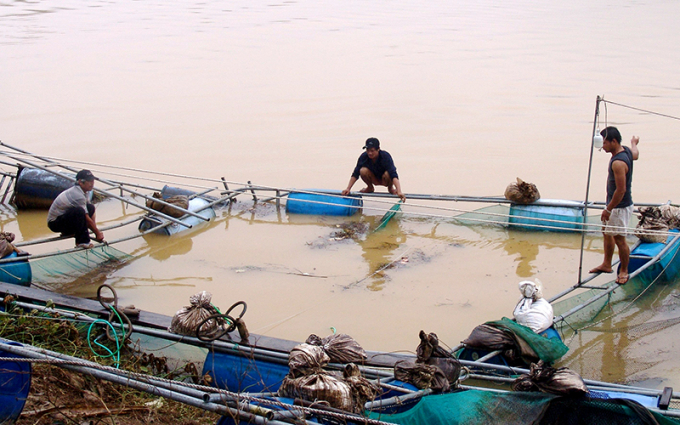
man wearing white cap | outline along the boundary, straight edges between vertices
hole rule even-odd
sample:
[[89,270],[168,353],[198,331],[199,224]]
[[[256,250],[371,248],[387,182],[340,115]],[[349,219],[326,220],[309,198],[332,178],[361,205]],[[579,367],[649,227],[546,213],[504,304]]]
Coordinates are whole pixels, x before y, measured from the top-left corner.
[[47,223],[51,231],[67,235],[74,235],[77,247],[86,249],[94,247],[90,240],[89,229],[95,234],[94,240],[104,243],[104,235],[97,227],[95,220],[95,206],[87,202],[87,193],[93,189],[95,178],[90,170],[82,170],[77,173],[75,185],[59,194],[52,204],[48,212]]

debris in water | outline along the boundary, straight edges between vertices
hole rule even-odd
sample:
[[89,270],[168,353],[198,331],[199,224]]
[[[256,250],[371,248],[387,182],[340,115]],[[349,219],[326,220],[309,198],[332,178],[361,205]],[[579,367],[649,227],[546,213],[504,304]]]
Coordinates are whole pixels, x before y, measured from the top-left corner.
[[348,223],[344,223],[336,226],[340,229],[330,235],[332,241],[333,240],[354,239],[354,240],[362,238],[367,232],[369,227],[368,223],[364,222],[352,222]]

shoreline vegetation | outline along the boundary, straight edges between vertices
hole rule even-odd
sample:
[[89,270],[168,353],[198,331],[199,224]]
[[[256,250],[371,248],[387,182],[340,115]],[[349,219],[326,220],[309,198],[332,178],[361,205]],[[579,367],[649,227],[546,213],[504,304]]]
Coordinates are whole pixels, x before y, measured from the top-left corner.
[[[218,414],[99,379],[92,376],[71,371],[54,364],[33,362],[30,392],[17,425],[40,424],[108,424],[123,425],[179,423],[193,425],[214,424],[221,418]],[[201,382],[193,364],[188,364],[179,369],[169,371],[166,359],[140,352],[131,343],[123,344],[118,351],[115,342],[105,338],[98,338],[105,328],[98,326],[99,335],[88,337],[88,327],[78,322],[32,311],[26,312],[19,308],[11,307],[11,297],[7,297],[4,302],[7,312],[0,312],[0,337],[61,353],[106,366],[116,366],[127,371],[152,375],[172,379],[179,376]],[[96,338],[101,345],[92,343]]]

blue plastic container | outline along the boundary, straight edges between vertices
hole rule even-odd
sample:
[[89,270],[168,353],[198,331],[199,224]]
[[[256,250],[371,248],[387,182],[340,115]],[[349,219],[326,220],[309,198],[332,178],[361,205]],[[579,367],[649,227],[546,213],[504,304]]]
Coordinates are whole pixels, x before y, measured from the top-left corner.
[[[0,424],[8,423],[9,424],[14,423],[19,417],[23,409],[30,389],[31,379],[31,365],[27,362],[17,362],[9,360],[7,361],[0,361]],[[22,358],[21,356],[3,351],[3,345],[9,345],[22,346],[17,342],[0,341],[0,357],[9,358]]]
[[209,374],[213,379],[213,386],[235,392],[276,392],[290,369],[287,364],[280,364],[267,361],[248,358],[238,354],[234,355],[216,352],[209,352],[204,363],[203,375]]
[[[575,201],[555,200],[539,200],[552,205],[536,205],[532,204],[528,205],[512,204],[510,208],[509,219],[510,226],[533,230],[542,230],[562,232],[578,231],[582,229],[584,221],[584,211],[583,204]],[[537,226],[548,226],[546,228]]]
[[290,214],[330,215],[335,216],[350,216],[356,213],[363,205],[362,197],[353,195],[348,197],[341,197],[341,191],[324,191],[327,193],[311,193],[291,192],[286,203],[286,212]]
[[[664,273],[661,277],[662,281],[667,282],[675,279],[680,273],[680,256],[678,252],[680,248],[680,241],[676,241],[659,260],[657,263],[644,270],[639,276],[645,281],[650,282],[656,279],[659,274]],[[673,229],[667,239],[666,243],[641,243],[631,251],[630,260],[628,270],[630,274],[641,267],[663,250],[679,232],[677,229]]]
[[2,259],[13,258],[19,258],[15,261],[4,263],[0,263],[0,282],[15,284],[23,286],[29,286],[32,279],[32,273],[30,265],[26,257],[18,257],[15,251],[8,256],[7,256]]
[[[193,227],[187,227],[177,223],[173,223],[167,226],[157,229],[154,233],[170,236],[175,234],[192,228],[202,224],[207,223],[207,221],[194,216],[188,215],[180,220]],[[204,208],[210,203],[206,200],[201,198],[194,198],[189,201],[189,206],[188,210],[194,212],[209,221],[217,216],[213,207]],[[166,223],[167,219],[156,216],[146,216],[139,224],[138,229],[143,232]]]

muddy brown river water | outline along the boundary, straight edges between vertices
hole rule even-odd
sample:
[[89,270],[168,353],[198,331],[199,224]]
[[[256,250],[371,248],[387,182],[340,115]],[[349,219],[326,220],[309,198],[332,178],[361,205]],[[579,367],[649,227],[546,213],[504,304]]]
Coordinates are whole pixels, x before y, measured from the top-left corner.
[[[640,159],[635,165],[633,197],[638,202],[676,202],[680,135],[677,69],[680,53],[670,48],[680,37],[675,22],[680,4],[656,0],[644,2],[538,4],[528,1],[469,1],[435,4],[401,0],[394,2],[200,2],[175,5],[164,2],[88,2],[73,0],[56,4],[41,2],[0,2],[0,140],[37,154],[79,161],[99,175],[115,178],[102,164],[201,177],[203,186],[219,186],[218,179],[278,188],[344,188],[366,137],[376,137],[394,157],[405,193],[497,196],[518,176],[537,185],[544,198],[582,200],[586,193],[596,95],[637,110],[611,103],[601,110],[600,123],[619,126],[626,143],[632,135],[640,135]],[[373,227],[390,205],[368,200],[361,215],[349,218],[288,215],[273,204],[253,203],[245,197],[228,209],[219,209],[215,220],[184,235],[140,237],[115,247],[133,256],[131,261],[61,290],[91,296],[100,282],[113,285],[124,303],[171,315],[198,291],[207,290],[222,309],[241,299],[249,303],[246,318],[251,332],[299,340],[336,331],[352,335],[367,349],[414,351],[420,329],[437,333],[442,341],[454,347],[479,323],[510,315],[519,297],[517,282],[526,278],[540,278],[549,297],[577,282],[581,242],[580,235],[509,230],[501,227],[460,226],[450,216],[481,205],[462,203],[434,204],[408,199],[403,214],[379,232],[338,240],[335,233],[345,225],[363,223]],[[589,378],[659,387],[680,384],[676,329],[678,289],[672,284],[658,288],[624,312],[569,341],[570,353],[561,361]],[[0,213],[1,227],[25,241],[49,236],[44,212],[19,212],[5,206]],[[594,151],[589,199],[603,200],[608,154]],[[111,199],[99,205],[98,218],[102,224],[134,216],[138,210]],[[600,264],[602,239],[594,233],[585,240],[584,267]],[[71,247],[66,243],[30,248],[35,253]],[[106,234],[110,240],[137,232],[126,227]],[[154,186],[178,181],[168,175]]]

